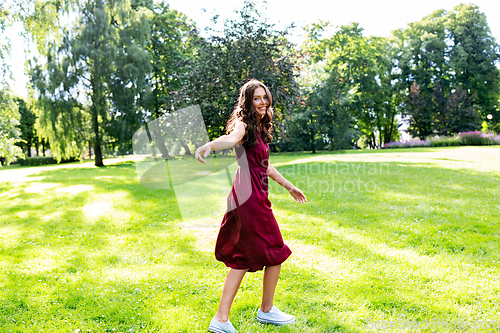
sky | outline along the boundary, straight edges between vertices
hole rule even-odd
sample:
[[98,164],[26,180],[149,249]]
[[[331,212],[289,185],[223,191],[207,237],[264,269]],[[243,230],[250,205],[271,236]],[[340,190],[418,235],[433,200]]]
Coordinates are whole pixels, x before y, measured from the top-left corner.
[[[300,43],[301,39],[302,27],[320,20],[329,21],[333,28],[353,22],[358,22],[363,29],[366,36],[389,36],[393,30],[406,27],[409,23],[421,20],[425,16],[439,9],[452,10],[457,4],[471,2],[455,0],[421,0],[417,1],[385,0],[299,0],[257,0],[257,6],[265,12],[271,23],[275,23],[280,27],[285,27],[294,22],[297,27],[292,32],[290,38],[293,42]],[[212,24],[210,19],[216,14],[220,15],[220,20],[235,17],[234,9],[242,9],[244,0],[167,0],[172,8],[182,12],[195,22],[200,30]],[[28,79],[24,72],[25,50],[30,47],[24,44],[21,38],[16,36],[19,26],[7,31],[11,38],[12,54],[9,61],[14,79],[11,83],[11,88],[19,95],[26,96],[25,86]],[[500,0],[477,0],[472,2],[477,5],[482,12],[486,14],[487,20],[493,36],[500,44],[500,21],[497,17],[500,13]]]
[[[497,17],[500,13],[500,0],[477,0],[472,2],[455,0],[422,0],[410,2],[404,2],[400,0],[300,0],[272,0],[264,1],[260,0],[258,6],[265,10],[272,23],[280,23],[284,26],[293,22],[299,27],[322,20],[329,21],[333,27],[344,25],[353,22],[359,22],[364,29],[366,36],[372,35],[385,37],[390,35],[392,30],[406,27],[408,23],[421,20],[425,16],[439,9],[449,10],[461,3],[473,3],[479,6],[480,10],[486,14],[493,36],[500,40],[500,21]],[[234,16],[234,9],[239,9],[243,6],[244,0],[212,0],[208,2],[204,0],[168,0],[171,7],[184,13],[195,21],[199,27],[210,24],[210,18],[215,14],[219,14],[222,19]],[[296,29],[297,39],[300,33],[302,29]]]

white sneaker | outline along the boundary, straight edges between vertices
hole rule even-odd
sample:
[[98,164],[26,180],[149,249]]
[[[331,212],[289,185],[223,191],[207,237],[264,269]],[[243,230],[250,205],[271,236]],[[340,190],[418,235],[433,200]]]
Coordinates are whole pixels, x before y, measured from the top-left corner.
[[257,315],[257,319],[259,322],[272,324],[277,325],[284,325],[291,324],[295,322],[295,317],[291,315],[285,313],[281,311],[274,306],[273,306],[271,310],[267,313],[264,312],[259,309]]
[[220,322],[214,317],[211,321],[211,322],[208,329],[210,332],[221,333],[237,333],[237,332],[229,320],[228,321],[224,323]]

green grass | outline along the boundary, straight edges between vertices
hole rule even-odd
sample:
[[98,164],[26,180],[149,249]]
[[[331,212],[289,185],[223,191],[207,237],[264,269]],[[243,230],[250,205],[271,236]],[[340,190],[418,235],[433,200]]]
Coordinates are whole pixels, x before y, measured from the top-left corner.
[[[375,321],[379,326],[404,319],[422,323],[437,318],[446,321],[500,320],[500,147],[445,147],[363,151],[271,154],[270,161],[285,177],[303,190],[309,201],[298,205],[281,187],[270,184],[272,206],[285,240],[294,253],[283,265],[275,300],[278,307],[297,316],[296,324],[279,328],[258,323],[255,317],[261,294],[262,272],[248,273],[243,281],[229,317],[240,332],[371,332],[370,323]],[[223,217],[200,212],[199,224],[185,225],[173,189],[151,189],[140,185],[133,161],[106,160],[107,168],[94,168],[90,162],[26,168],[10,167],[0,171],[0,332],[204,332],[217,307],[227,268],[213,257],[213,247],[218,225]],[[450,332],[440,323],[422,332]],[[211,205],[212,196],[200,199],[200,207]],[[484,328],[475,331],[490,332],[495,330]]]

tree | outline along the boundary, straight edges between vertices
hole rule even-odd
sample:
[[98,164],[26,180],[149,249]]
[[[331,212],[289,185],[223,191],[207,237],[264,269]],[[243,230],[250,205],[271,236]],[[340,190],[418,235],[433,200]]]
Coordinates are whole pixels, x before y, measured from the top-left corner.
[[350,90],[350,86],[345,84],[343,79],[336,70],[327,70],[327,61],[323,60],[305,66],[298,81],[302,88],[302,100],[300,105],[292,115],[292,121],[298,124],[293,134],[296,137],[300,137],[304,138],[303,147],[312,150],[313,154],[318,149],[327,149],[331,150],[348,148],[352,145],[353,127],[354,120],[349,111],[354,94],[354,90]]
[[223,32],[219,34],[214,33],[210,38],[205,38],[193,36],[196,49],[196,56],[193,61],[186,63],[188,73],[183,78],[186,83],[180,90],[175,93],[178,106],[189,104],[200,104],[209,136],[213,138],[223,134],[227,120],[235,105],[238,97],[238,90],[249,78],[255,78],[264,82],[270,89],[273,96],[274,118],[274,133],[277,143],[281,139],[286,129],[282,125],[297,101],[299,93],[297,84],[295,80],[297,71],[295,61],[296,51],[286,37],[287,31],[278,31],[260,15],[254,3],[249,1],[244,6],[238,13],[239,18],[226,21]]
[[16,145],[16,142],[20,141],[20,131],[18,127],[20,117],[17,106],[9,91],[2,89],[0,91],[0,156],[1,166],[5,161],[8,165],[18,157],[24,157],[24,155],[21,148]]
[[[325,61],[325,71],[331,74],[331,78],[337,77],[342,84],[342,86],[329,83],[330,87],[338,87],[337,94],[327,95],[322,95],[325,99],[321,104],[325,110],[337,103],[339,99],[336,95],[342,90],[345,97],[345,91],[358,91],[358,93],[352,93],[349,108],[345,108],[344,113],[336,113],[337,128],[334,132],[338,139],[342,137],[352,143],[355,134],[354,127],[356,122],[365,137],[366,136],[372,147],[377,146],[377,139],[380,144],[389,141],[396,136],[396,108],[393,103],[394,95],[392,84],[392,73],[394,65],[390,58],[390,44],[386,39],[374,37],[367,38],[362,35],[363,30],[358,23],[353,23],[340,27],[336,33],[330,38],[322,38],[322,33],[329,23],[321,21],[311,27],[306,27],[307,38],[303,48],[304,52],[310,55],[310,66],[321,61]],[[334,146],[338,148],[345,148],[344,144]],[[344,123],[339,123],[339,119],[344,119]]]
[[[194,60],[194,51],[191,41],[193,37],[197,38],[197,34],[194,30],[193,23],[189,21],[185,15],[175,10],[171,9],[169,5],[164,3],[160,3],[151,7],[153,13],[150,18],[151,36],[145,48],[151,56],[151,92],[148,102],[148,108],[154,118],[159,118],[179,106],[173,95],[176,91],[182,90],[184,83],[183,77],[186,77],[186,62]],[[161,151],[163,158],[171,158],[170,154],[164,142],[157,142],[157,145]],[[187,154],[191,153],[188,146],[184,144],[184,148]],[[162,137],[162,133],[156,133],[155,137]],[[161,130],[161,128],[155,128],[155,130]]]
[[460,4],[450,12],[447,27],[452,45],[449,53],[450,57],[449,62],[455,73],[453,81],[455,87],[461,85],[469,98],[475,95],[472,104],[477,106],[478,111],[485,121],[487,114],[498,112],[500,93],[500,70],[495,66],[500,58],[500,49],[494,38],[488,25],[485,14],[480,11],[478,6],[471,4]]
[[132,137],[136,130],[147,121],[148,103],[150,96],[150,85],[149,78],[151,74],[151,67],[152,57],[146,48],[150,38],[150,21],[153,14],[149,9],[139,5],[151,5],[137,1],[132,3],[131,9],[123,8],[130,11],[121,18],[121,26],[116,32],[114,39],[114,56],[110,78],[102,78],[106,83],[109,107],[108,111],[109,121],[105,123],[106,134],[115,140],[117,149],[123,154],[132,150]]
[[[410,132],[422,139],[431,134],[448,135],[456,133],[462,129],[478,130],[480,126],[479,118],[472,113],[477,112],[484,120],[487,114],[497,114],[500,90],[499,71],[496,65],[499,48],[491,34],[484,14],[474,5],[458,5],[451,11],[439,10],[425,17],[421,21],[410,23],[408,28],[394,31],[394,42],[398,50],[395,57],[399,71],[397,85],[400,91],[406,91],[406,97],[402,99],[407,111],[412,116]],[[414,88],[418,86],[418,94]],[[459,121],[464,121],[460,126]]]
[[25,147],[26,154],[30,157],[32,157],[31,150],[32,146],[37,145],[38,139],[35,128],[36,118],[37,118],[35,114],[27,105],[23,98],[16,98],[15,101],[17,103],[20,116],[20,120],[19,127],[21,133],[20,137],[22,141],[20,145],[21,147]]
[[5,36],[4,32],[6,28],[12,21],[12,16],[10,12],[12,10],[7,5],[7,1],[3,0],[0,0],[0,36],[2,37],[0,40],[0,84],[6,84],[6,79],[10,72],[8,65],[4,61],[6,56],[10,53],[10,43],[8,37],[3,37]]
[[443,135],[449,135],[456,134],[463,132],[473,131],[480,127],[481,123],[481,119],[473,103],[475,95],[469,97],[460,84],[455,91],[454,90],[448,99],[446,106],[447,114],[448,116],[445,123],[445,127],[443,131]]
[[430,98],[426,98],[422,96],[419,84],[418,86],[415,81],[410,89],[408,100],[406,104],[408,114],[411,115],[410,123],[409,132],[412,136],[416,137],[418,136],[422,141],[429,135],[433,134],[435,124],[434,123],[432,113],[432,109],[428,107],[429,101]]
[[[61,28],[62,41],[47,42],[43,37],[36,42],[47,44],[44,56],[45,63],[32,66],[31,77],[38,94],[39,100],[41,134],[49,139],[51,146],[61,158],[80,151],[88,138],[85,134],[85,124],[90,121],[93,135],[92,141],[94,146],[96,166],[103,166],[102,139],[109,118],[113,119],[122,118],[111,125],[128,125],[128,129],[138,124],[137,119],[143,118],[139,107],[145,99],[145,78],[148,72],[150,60],[144,48],[148,33],[147,10],[134,10],[126,0],[88,0],[72,8],[77,12],[79,18],[69,29]],[[125,135],[132,136],[131,130],[125,132],[125,127],[118,127]]]
[[182,77],[185,72],[185,61],[194,60],[194,50],[189,39],[193,38],[191,33],[196,36],[193,25],[184,14],[170,8],[169,4],[160,3],[153,6],[153,14],[150,19],[151,33],[151,37],[146,47],[151,56],[152,75],[151,80],[151,84],[152,92],[150,102],[150,108],[155,114],[157,118],[161,116],[162,108],[166,110],[170,110],[176,106],[172,93],[181,89],[184,83]]

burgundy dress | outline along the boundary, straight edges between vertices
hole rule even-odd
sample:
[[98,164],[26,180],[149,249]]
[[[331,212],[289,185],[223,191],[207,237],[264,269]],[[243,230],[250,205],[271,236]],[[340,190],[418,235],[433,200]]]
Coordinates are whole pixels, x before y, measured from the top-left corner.
[[262,139],[259,135],[258,142],[252,149],[246,149],[240,144],[235,145],[238,168],[235,174],[233,184],[227,200],[227,210],[222,221],[215,248],[215,255],[216,259],[223,262],[229,267],[235,269],[246,269],[250,272],[262,270],[264,266],[272,266],[281,264],[292,254],[288,246],[284,244],[278,225],[271,208],[271,203],[268,198],[268,180],[267,171],[269,155],[269,146],[263,143]]

